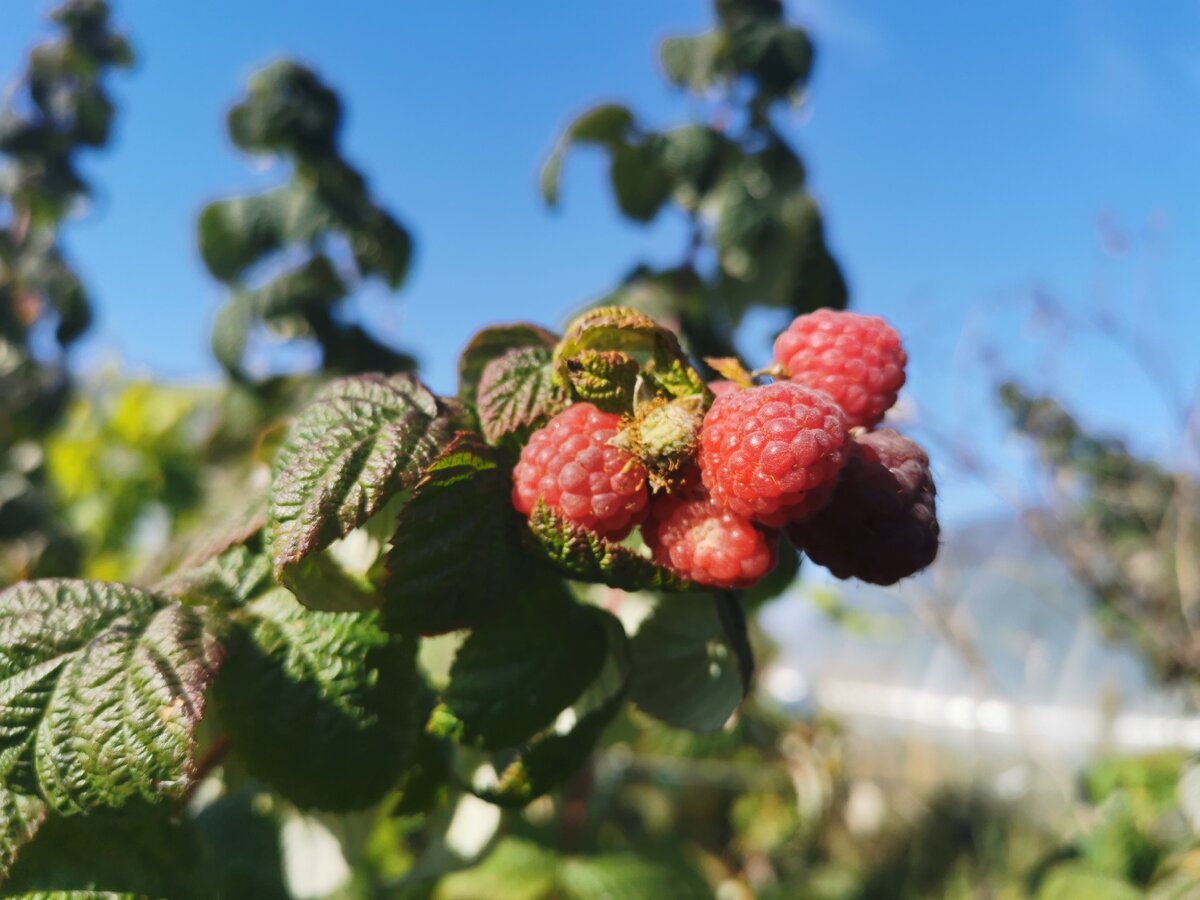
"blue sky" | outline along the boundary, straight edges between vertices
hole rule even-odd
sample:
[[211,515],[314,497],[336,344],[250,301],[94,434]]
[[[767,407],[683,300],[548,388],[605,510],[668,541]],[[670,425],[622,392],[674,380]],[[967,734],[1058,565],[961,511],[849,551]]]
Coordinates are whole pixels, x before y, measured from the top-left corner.
[[[913,5],[874,0],[795,0],[790,13],[812,29],[820,53],[810,101],[790,125],[825,211],[832,245],[850,278],[856,309],[888,316],[906,336],[911,350],[910,395],[920,419],[958,436],[1016,478],[1001,420],[987,401],[994,370],[980,362],[979,347],[990,345],[1031,385],[1058,385],[1092,424],[1133,433],[1136,446],[1178,457],[1180,430],[1146,380],[1121,351],[1075,327],[1048,329],[1028,318],[1034,296],[1057,297],[1072,319],[1087,320],[1104,308],[1146,330],[1147,357],[1173,363],[1177,383],[1190,391],[1200,375],[1198,288],[1200,284],[1200,3],[1018,2],[997,7],[938,0]],[[100,321],[79,354],[84,367],[118,358],[127,371],[175,380],[215,378],[206,336],[222,292],[205,272],[194,249],[194,217],[205,200],[278,182],[280,174],[237,154],[224,137],[223,114],[254,68],[289,53],[313,63],[348,101],[345,153],[370,175],[374,191],[416,234],[418,259],[399,297],[368,290],[360,303],[379,329],[421,356],[425,378],[438,390],[452,390],[455,355],[476,327],[491,320],[530,319],[556,324],[641,259],[674,260],[684,242],[679,223],[666,216],[650,228],[627,224],[614,212],[599,157],[580,152],[568,161],[560,212],[546,211],[535,192],[536,172],[562,126],[586,105],[603,100],[627,101],[648,123],[668,125],[688,118],[689,102],[665,86],[656,67],[656,43],[665,35],[706,29],[710,14],[705,0],[435,4],[358,0],[335,13],[327,2],[270,3],[115,0],[116,14],[139,49],[139,68],[115,82],[122,114],[114,147],[85,166],[99,190],[93,210],[69,230],[68,244],[100,307]],[[28,44],[43,33],[44,2],[6,0],[0,39],[0,72],[14,73]],[[996,508],[995,497],[941,463],[943,505],[953,520]],[[756,363],[769,348],[759,339],[746,346]]]

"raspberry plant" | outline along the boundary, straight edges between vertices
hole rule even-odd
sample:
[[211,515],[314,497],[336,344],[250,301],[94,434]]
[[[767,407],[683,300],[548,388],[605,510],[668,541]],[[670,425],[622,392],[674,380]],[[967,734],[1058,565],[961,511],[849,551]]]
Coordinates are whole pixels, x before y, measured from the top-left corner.
[[[581,846],[570,810],[586,792],[588,759],[606,731],[646,717],[677,729],[715,735],[739,717],[756,669],[747,614],[794,576],[798,553],[781,531],[831,507],[856,434],[837,400],[809,384],[819,365],[782,360],[755,374],[736,359],[732,332],[751,306],[800,312],[844,306],[847,290],[826,247],[801,166],[773,119],[777,104],[803,89],[812,59],[807,38],[771,0],[719,0],[716,33],[666,42],[663,61],[674,83],[718,97],[710,122],[659,133],[644,129],[627,109],[604,106],[574,123],[563,143],[596,142],[611,152],[614,189],[623,212],[644,221],[673,201],[692,225],[685,261],[670,271],[638,270],[607,304],[581,314],[560,333],[529,323],[485,327],[461,354],[457,395],[437,397],[411,373],[412,360],[350,320],[344,299],[366,277],[399,287],[412,249],[409,233],[378,204],[339,148],[340,101],[313,71],[284,60],[260,72],[228,119],[232,140],[250,154],[276,153],[294,164],[290,183],[261,195],[216,201],[199,216],[199,242],[207,266],[230,290],[214,331],[214,351],[235,383],[202,447],[220,516],[196,512],[162,559],[119,582],[57,578],[18,582],[0,592],[0,884],[10,891],[123,891],[160,896],[272,896],[283,892],[269,836],[297,809],[332,822],[369,874],[360,892],[429,887],[477,857],[450,847],[456,812],[479,803],[514,811],[561,790],[562,854],[506,838],[485,865],[534,878],[533,896],[707,896],[705,880],[689,865]],[[260,378],[245,357],[261,328],[317,345],[320,369],[289,378]],[[373,866],[361,822],[416,857],[402,882]],[[442,879],[440,897],[488,895],[492,876],[482,870]],[[900,387],[868,354],[843,375]],[[828,310],[847,330],[875,328],[872,320]],[[920,519],[937,548],[930,483]],[[873,537],[854,533],[856,560],[874,559]],[[554,198],[562,152],[549,162],[543,188]],[[927,554],[892,567],[896,579],[928,563]],[[413,820],[425,823],[421,839],[402,832]]]
[[60,226],[89,199],[90,188],[79,168],[84,151],[102,148],[108,143],[116,110],[105,86],[111,72],[132,64],[132,52],[126,39],[112,28],[104,0],[68,0],[50,15],[60,34],[32,50],[27,65],[0,106],[0,449],[0,583],[23,577],[72,573],[79,565],[80,548],[56,517],[39,444],[57,423],[71,393],[67,351],[89,327],[93,315],[88,293],[59,240]]

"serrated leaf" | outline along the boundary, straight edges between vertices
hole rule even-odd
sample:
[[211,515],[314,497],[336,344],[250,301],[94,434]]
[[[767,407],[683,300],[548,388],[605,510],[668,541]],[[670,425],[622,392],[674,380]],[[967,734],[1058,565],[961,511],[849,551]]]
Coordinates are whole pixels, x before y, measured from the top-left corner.
[[611,587],[633,591],[646,589],[683,590],[688,585],[677,576],[627,547],[607,540],[565,519],[540,500],[529,518],[529,530],[536,552],[567,576],[578,580],[605,584]]
[[604,411],[618,413],[628,413],[633,409],[635,388],[641,367],[635,358],[619,350],[596,351],[588,349],[565,360],[563,368],[570,382],[573,393],[578,400],[591,403]]
[[271,562],[263,553],[239,544],[195,567],[180,571],[160,584],[159,589],[163,594],[186,604],[232,608],[240,606],[271,582]]
[[383,601],[366,577],[357,575],[346,570],[327,548],[286,567],[279,576],[279,580],[301,604],[312,610],[327,612],[364,612],[377,609]]
[[570,383],[570,366],[587,352],[620,352],[635,358],[643,367],[643,372],[653,385],[670,396],[680,397],[707,393],[707,388],[702,378],[688,360],[679,343],[678,337],[645,314],[629,307],[608,306],[591,309],[576,319],[567,330],[555,350],[555,367],[563,383]]
[[606,728],[624,705],[629,681],[631,666],[629,644],[620,622],[610,614],[592,608],[604,630],[606,646],[603,667],[593,681],[571,707],[559,715],[550,729],[537,735],[524,746],[497,761],[498,774],[491,784],[473,784],[472,791],[484,799],[503,807],[520,807],[559,786],[582,766],[592,753]]
[[46,805],[40,798],[17,794],[0,787],[0,886],[5,883],[22,847],[32,839],[45,819]]
[[418,680],[415,667],[415,643],[388,636],[378,625],[378,614],[313,612],[298,604],[287,591],[276,590],[248,603],[228,637],[226,662],[212,690],[221,720],[227,728],[234,748],[251,773],[301,807],[335,810],[362,808],[378,800],[399,777],[412,750],[417,724]]
[[565,394],[552,378],[552,351],[545,347],[525,347],[510,350],[487,364],[479,381],[477,410],[482,432],[487,441],[494,445],[511,436],[519,439],[526,436],[565,405]]
[[726,632],[714,596],[709,594],[686,594],[661,597],[654,611],[640,626],[632,641],[633,673],[629,699],[644,712],[672,726],[699,732],[719,731],[743,701],[746,691],[736,643]]
[[632,853],[620,853],[595,856],[568,857],[563,862],[559,874],[562,896],[571,900],[637,900],[654,897],[669,897],[673,900],[710,900],[714,896],[703,877],[690,867],[660,863]]
[[473,407],[477,399],[479,382],[488,363],[513,349],[525,347],[553,348],[558,340],[557,336],[538,325],[527,323],[514,323],[485,328],[475,334],[460,355],[458,362],[458,397],[461,402]]
[[454,425],[444,406],[410,375],[363,375],[336,380],[321,391],[295,421],[276,459],[270,499],[267,541],[278,577],[287,568],[349,533],[381,509],[393,495],[417,482],[425,466],[452,437]]
[[384,601],[383,616],[387,629],[402,633],[436,634],[472,627],[499,616],[509,609],[527,581],[515,537],[519,525],[511,504],[511,473],[499,464],[498,457],[475,436],[461,435],[432,463],[398,518],[394,533],[384,559],[384,575],[380,589]]
[[61,898],[130,896],[135,897],[164,897],[201,900],[212,896],[201,861],[201,844],[192,823],[169,810],[137,804],[124,810],[100,810],[79,816],[49,818],[18,859],[9,879],[4,882],[4,896],[45,896]]
[[99,807],[118,807],[138,796],[154,801],[184,792],[190,781],[195,728],[204,710],[204,692],[217,666],[218,649],[194,612],[129,586],[63,579],[21,583],[0,592],[0,776],[11,789],[40,795],[58,813],[75,813]]
[[528,609],[472,631],[457,651],[441,701],[430,719],[430,731],[469,745],[491,750],[516,745],[550,724],[560,712],[574,701],[602,669],[607,643],[601,612],[572,602],[563,587],[547,580],[545,590],[559,592],[561,596],[544,598],[537,609]]

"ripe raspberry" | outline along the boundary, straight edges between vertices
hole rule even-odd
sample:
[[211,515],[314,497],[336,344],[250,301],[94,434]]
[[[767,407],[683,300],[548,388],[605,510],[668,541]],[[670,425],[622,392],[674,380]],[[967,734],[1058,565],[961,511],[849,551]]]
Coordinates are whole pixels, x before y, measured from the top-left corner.
[[872,427],[881,421],[885,413],[895,402],[898,392],[905,382],[906,355],[897,332],[881,318],[825,309],[798,317],[774,342],[774,357],[789,373],[791,381],[827,393],[843,407],[849,427]]
[[725,393],[714,401],[704,420],[699,458],[703,482],[715,500],[735,512],[765,525],[780,526],[814,512],[826,501],[844,461],[843,447],[847,432],[844,414],[828,395],[787,381]]
[[649,523],[643,526],[643,535],[658,564],[699,585],[731,589],[750,588],[775,567],[777,559],[777,532],[766,533],[745,517],[722,507],[702,491],[696,496],[657,495],[652,503]]
[[939,531],[935,501],[936,491],[926,453],[918,444],[886,428],[857,437],[849,446],[849,458],[829,504],[811,518],[788,528],[789,537],[816,563],[823,565],[839,578],[855,577],[875,584],[890,585],[928,566],[937,556]]
[[620,426],[619,415],[602,412],[589,403],[576,403],[557,415],[532,435],[513,471],[513,504],[522,514],[529,515],[539,499],[571,521],[607,538],[622,539],[644,518],[648,499],[645,468],[628,452],[610,444]]

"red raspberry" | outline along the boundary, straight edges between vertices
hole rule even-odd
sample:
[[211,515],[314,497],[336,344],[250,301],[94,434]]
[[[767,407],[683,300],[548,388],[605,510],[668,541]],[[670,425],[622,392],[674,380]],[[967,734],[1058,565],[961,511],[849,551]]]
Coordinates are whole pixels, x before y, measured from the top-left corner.
[[747,518],[722,507],[702,491],[698,496],[656,495],[651,507],[650,520],[643,528],[643,535],[658,564],[699,585],[731,589],[750,588],[775,567],[777,559],[777,532],[766,534]]
[[522,514],[529,515],[539,499],[571,521],[607,538],[623,539],[644,516],[648,501],[646,468],[628,452],[610,444],[620,428],[620,416],[600,411],[589,403],[576,403],[558,414],[532,435],[513,471],[513,504]]
[[898,392],[905,382],[906,355],[897,332],[881,318],[825,309],[821,309],[809,314],[800,316],[775,340],[774,359],[787,370],[793,382],[826,392],[843,407],[849,427],[872,427],[881,421],[886,411],[894,405]]
[[709,389],[715,396],[719,396],[741,389],[740,385],[728,380],[721,379],[708,382],[707,385]]
[[857,437],[849,446],[849,458],[830,502],[813,517],[788,529],[789,537],[816,563],[826,566],[837,578],[855,577],[875,584],[890,585],[928,566],[937,556],[939,532],[935,501],[936,491],[926,453],[918,444],[887,428]]
[[703,481],[714,499],[733,511],[765,525],[780,526],[814,512],[827,499],[844,460],[843,448],[847,430],[843,412],[828,395],[788,381],[730,392],[716,398],[703,422],[699,459]]

